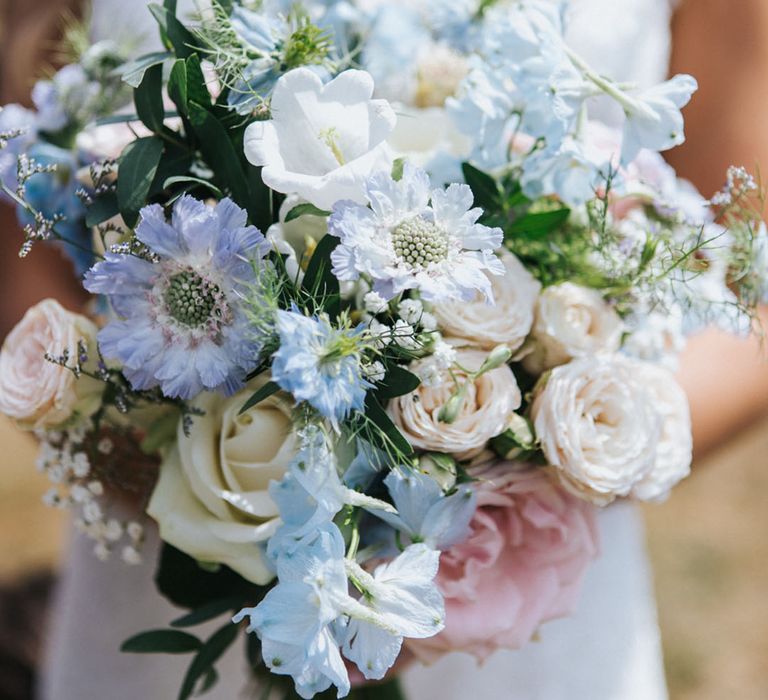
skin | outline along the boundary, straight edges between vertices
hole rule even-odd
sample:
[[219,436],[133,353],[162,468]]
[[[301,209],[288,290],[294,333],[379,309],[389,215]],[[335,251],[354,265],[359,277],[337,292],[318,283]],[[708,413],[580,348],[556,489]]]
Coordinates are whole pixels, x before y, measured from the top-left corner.
[[[722,186],[726,169],[732,164],[743,165],[754,173],[768,162],[768,131],[761,128],[768,105],[765,77],[768,70],[768,3],[762,0],[685,0],[680,6],[673,22],[673,51],[670,73],[690,73],[698,78],[700,89],[685,112],[687,143],[668,154],[668,159],[682,177],[688,178],[708,197]],[[698,455],[716,447],[768,411],[768,349],[758,337],[739,339],[714,330],[709,330],[691,340],[682,362],[680,378],[691,400],[695,448]],[[768,329],[768,308],[761,311],[763,329]]]

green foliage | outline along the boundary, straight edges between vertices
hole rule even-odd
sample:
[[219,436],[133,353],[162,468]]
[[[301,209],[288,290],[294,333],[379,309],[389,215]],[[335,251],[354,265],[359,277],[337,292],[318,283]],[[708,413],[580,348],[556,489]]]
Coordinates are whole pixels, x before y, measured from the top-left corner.
[[166,51],[164,52],[156,52],[150,53],[124,64],[115,70],[113,74],[122,76],[122,80],[132,88],[138,88],[142,81],[147,70],[156,65],[161,65],[167,60],[173,58],[173,53]]
[[379,384],[376,389],[376,395],[378,399],[387,400],[408,394],[417,389],[421,383],[419,377],[397,364],[393,363],[388,367],[384,381]]
[[239,416],[271,396],[278,392],[280,388],[278,384],[270,380],[250,397],[239,411]]
[[304,203],[295,206],[285,215],[285,223],[288,223],[303,216],[308,215],[323,217],[329,216],[331,212],[323,210],[310,203]]
[[180,654],[195,652],[201,648],[202,643],[196,636],[178,630],[166,629],[161,629],[143,632],[132,637],[122,643],[120,650],[127,653],[157,653]]
[[163,82],[163,64],[157,64],[147,68],[141,83],[134,91],[134,101],[138,116],[147,128],[154,133],[162,132],[165,112],[163,102],[162,90]]
[[320,240],[311,257],[307,266],[302,285],[302,303],[310,312],[323,311],[328,313],[331,318],[337,317],[340,311],[340,290],[339,283],[332,271],[331,255],[340,242],[335,236],[327,235]]
[[119,173],[117,187],[117,199],[120,212],[126,224],[132,228],[137,224],[139,210],[146,204],[150,189],[159,165],[163,150],[163,141],[158,137],[154,136],[139,139],[130,144],[123,152],[119,161]]

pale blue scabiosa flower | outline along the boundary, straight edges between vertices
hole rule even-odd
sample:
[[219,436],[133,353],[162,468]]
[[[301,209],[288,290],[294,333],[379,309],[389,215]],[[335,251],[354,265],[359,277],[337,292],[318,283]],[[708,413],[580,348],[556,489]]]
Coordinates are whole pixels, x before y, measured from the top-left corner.
[[105,357],[120,360],[124,374],[136,390],[144,390],[159,386],[166,396],[190,399],[204,390],[222,390],[230,394],[242,387],[247,373],[259,363],[260,342],[249,323],[241,297],[242,290],[256,281],[258,262],[271,248],[257,228],[247,225],[247,214],[227,198],[212,207],[185,195],[174,204],[171,222],[167,222],[162,207],[153,204],[142,210],[135,236],[158,258],[155,262],[132,255],[109,253],[87,273],[84,285],[90,292],[107,295],[119,319],[110,322],[99,334],[100,348]]
[[407,290],[418,290],[422,298],[433,303],[461,300],[470,301],[479,292],[489,301],[493,301],[491,285],[487,274],[504,274],[504,267],[492,252],[502,244],[503,232],[477,223],[483,211],[473,207],[473,193],[467,185],[452,184],[446,189],[430,189],[429,177],[425,171],[406,163],[401,180],[395,181],[388,173],[379,173],[368,180],[366,190],[369,208],[346,200],[336,204],[329,220],[329,232],[342,241],[332,254],[333,272],[340,281],[353,281],[362,276],[369,278],[375,292],[388,300]]
[[356,664],[365,677],[370,680],[380,680],[394,664],[399,654],[404,638],[428,639],[443,630],[445,622],[444,600],[434,580],[438,570],[440,553],[423,544],[415,544],[408,547],[392,561],[378,566],[372,576],[353,561],[346,560],[347,574],[363,592],[358,602],[359,609],[352,608],[343,650],[345,656]]
[[652,87],[634,96],[628,104],[623,104],[626,116],[624,131],[622,153],[622,162],[626,164],[633,161],[642,147],[655,151],[664,151],[684,143],[684,120],[680,110],[687,104],[698,87],[696,80],[688,75],[677,75],[667,81]]
[[279,349],[273,354],[272,378],[282,389],[293,395],[297,402],[305,401],[336,427],[354,410],[363,410],[366,393],[373,386],[362,376],[361,347],[365,328],[361,325],[354,329],[335,328],[326,316],[308,317],[295,309],[291,311],[277,311],[277,331],[280,342]]
[[392,471],[384,481],[394,502],[397,514],[381,511],[372,511],[379,517],[400,532],[405,534],[414,543],[423,543],[434,549],[445,550],[465,539],[469,533],[469,524],[475,512],[476,506],[476,493],[468,486],[459,486],[453,494],[446,496],[438,483],[428,475],[401,467]]
[[233,619],[236,624],[248,617],[250,622],[248,631],[257,633],[261,641],[263,659],[273,673],[293,676],[297,693],[303,698],[310,698],[334,685],[339,689],[339,697],[346,695],[350,689],[349,677],[339,649],[340,641],[336,635],[343,632],[343,612],[353,601],[348,593],[348,584],[344,562],[344,541],[337,527],[329,524],[315,533],[314,541],[306,542],[301,548],[280,557],[277,564],[278,584],[270,590],[258,606],[241,610]]

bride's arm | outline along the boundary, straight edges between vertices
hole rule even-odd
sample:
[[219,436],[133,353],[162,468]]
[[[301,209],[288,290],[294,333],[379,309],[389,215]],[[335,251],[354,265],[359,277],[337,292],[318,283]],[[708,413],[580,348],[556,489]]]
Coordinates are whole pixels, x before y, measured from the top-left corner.
[[[673,51],[671,71],[690,73],[699,79],[700,89],[685,112],[687,141],[685,145],[669,153],[669,159],[680,175],[689,179],[707,196],[722,187],[725,170],[730,164],[743,165],[754,173],[758,165],[768,169],[768,130],[765,126],[768,109],[768,92],[765,88],[768,70],[768,3],[764,0],[682,0],[673,25]],[[758,340],[740,340],[715,331],[708,331],[692,340],[684,360],[681,376],[691,398],[696,448],[699,453],[717,445],[738,429],[768,410],[768,344],[763,348]],[[763,327],[768,330],[768,310],[762,310]]]

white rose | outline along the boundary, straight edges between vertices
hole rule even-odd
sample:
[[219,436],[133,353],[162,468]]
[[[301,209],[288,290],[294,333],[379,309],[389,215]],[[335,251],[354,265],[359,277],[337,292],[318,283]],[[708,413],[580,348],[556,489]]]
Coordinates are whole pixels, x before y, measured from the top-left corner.
[[616,355],[579,358],[552,370],[543,387],[539,389],[533,403],[531,413],[537,438],[548,461],[556,470],[564,485],[577,494],[599,504],[606,504],[619,496],[625,496],[654,470],[662,424],[661,415],[656,409],[654,393],[648,391],[644,380],[646,365],[642,362]]
[[529,372],[537,374],[575,358],[602,352],[615,352],[620,346],[623,324],[617,313],[602,297],[597,291],[567,282],[544,289],[538,300],[532,333],[531,352],[522,361]]
[[193,404],[205,414],[194,418],[189,437],[179,427],[178,444],[164,461],[147,512],[158,523],[162,539],[200,561],[225,564],[249,580],[261,585],[270,581],[273,575],[258,544],[270,538],[278,526],[278,509],[268,493],[269,481],[281,479],[298,449],[298,442],[291,423],[292,402],[280,393],[271,396],[239,416],[239,412],[249,397],[269,379],[262,375],[241,392],[229,398],[213,393],[202,394]]
[[[455,420],[450,423],[440,421],[438,416],[442,407],[450,400],[456,388],[454,377],[461,383],[468,377],[458,366],[464,367],[471,371],[478,370],[489,355],[485,352],[468,349],[459,349],[456,359],[457,366],[452,369],[453,376],[447,369],[439,373],[440,382],[435,385],[422,385],[410,394],[393,399],[389,405],[389,412],[393,420],[414,447],[421,450],[449,453],[462,460],[472,458],[481,452],[489,440],[504,431],[511,415],[521,405],[521,394],[511,369],[506,364],[483,374],[467,385],[466,395]],[[412,365],[410,370],[419,375],[420,364],[431,362],[428,358]]]
[[0,353],[0,411],[17,421],[21,427],[31,429],[54,428],[92,415],[100,407],[104,383],[82,374],[78,380],[72,371],[45,359],[46,354],[57,357],[68,354],[70,367],[78,360],[80,341],[84,343],[87,351],[95,351],[97,327],[84,316],[67,311],[56,301],[47,299],[30,308],[23,318],[7,337]]
[[432,312],[437,319],[445,337],[489,351],[500,344],[506,344],[513,352],[523,344],[532,327],[536,302],[541,286],[513,254],[503,251],[500,256],[507,274],[490,277],[495,304],[488,304],[481,297],[470,303],[449,303],[436,306]]
[[316,73],[306,68],[298,68],[281,77],[274,88],[271,104],[271,119],[250,124],[245,133],[245,155],[252,164],[263,167],[262,178],[271,189],[286,194],[296,194],[322,209],[330,210],[337,201],[347,199],[365,204],[364,182],[375,172],[391,169],[393,156],[385,141],[396,124],[396,115],[387,101],[371,99],[375,85],[369,73],[357,70],[346,70],[325,85]]
[[651,395],[656,410],[661,416],[661,433],[656,449],[656,459],[650,472],[633,487],[631,495],[643,501],[663,501],[675,485],[690,474],[693,444],[690,411],[687,396],[670,371],[662,367],[647,363],[637,364],[637,381],[643,384]]

